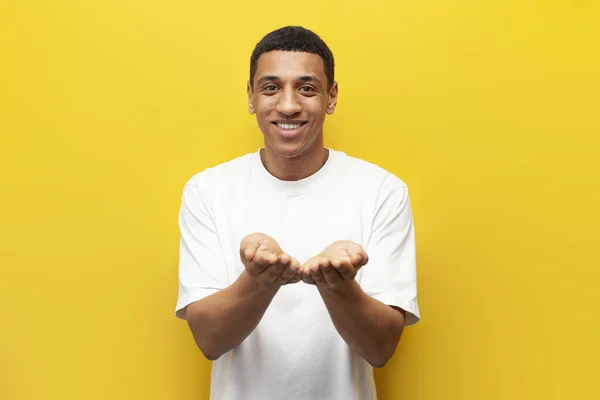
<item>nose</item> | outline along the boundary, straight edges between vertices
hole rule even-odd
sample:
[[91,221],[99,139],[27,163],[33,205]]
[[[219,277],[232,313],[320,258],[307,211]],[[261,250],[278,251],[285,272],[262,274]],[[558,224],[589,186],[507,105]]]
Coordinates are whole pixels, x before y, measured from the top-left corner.
[[302,108],[299,100],[298,95],[295,90],[291,89],[284,89],[281,93],[278,100],[277,107],[277,111],[285,115],[292,115],[300,112]]

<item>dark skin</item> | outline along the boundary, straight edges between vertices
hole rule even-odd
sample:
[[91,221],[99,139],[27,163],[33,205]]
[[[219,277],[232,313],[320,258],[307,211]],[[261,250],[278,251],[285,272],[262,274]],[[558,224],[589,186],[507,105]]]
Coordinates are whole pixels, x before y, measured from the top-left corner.
[[[297,284],[300,280],[317,287],[338,333],[355,352],[375,367],[382,367],[394,353],[402,333],[405,319],[405,312],[382,303],[366,294],[354,279],[359,269],[368,263],[368,255],[359,244],[348,241],[338,241],[330,245],[302,265],[291,256],[283,251],[275,240],[261,233],[252,233],[245,237],[240,245],[240,257],[245,270],[231,286],[188,306],[185,314],[196,342],[207,358],[216,359],[239,344],[255,329],[277,291],[285,284]],[[282,180],[300,180],[317,172],[327,160],[328,153],[323,144],[323,127],[325,116],[334,112],[337,103],[338,89],[337,82],[327,82],[322,60],[318,55],[300,52],[273,51],[260,56],[253,82],[247,85],[249,112],[256,115],[258,124],[264,136],[265,148],[261,155],[264,166],[272,175]]]
[[[253,84],[247,83],[249,113],[256,115],[258,125],[264,137],[265,148],[261,155],[265,167],[272,174],[281,180],[298,180],[313,174],[323,166],[328,156],[323,144],[323,128],[325,116],[334,112],[337,104],[338,86],[336,82],[328,84],[324,71],[322,59],[317,55],[307,53],[275,51],[264,54],[259,58]],[[286,135],[277,127],[276,122],[303,124],[295,135]]]

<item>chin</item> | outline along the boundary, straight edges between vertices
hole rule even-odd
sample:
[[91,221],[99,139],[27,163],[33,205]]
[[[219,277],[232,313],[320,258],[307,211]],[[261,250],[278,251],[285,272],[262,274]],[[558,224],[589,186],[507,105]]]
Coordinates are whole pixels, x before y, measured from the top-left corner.
[[286,158],[294,158],[302,154],[306,149],[303,144],[283,144],[279,144],[271,145],[269,146],[274,153],[281,157]]

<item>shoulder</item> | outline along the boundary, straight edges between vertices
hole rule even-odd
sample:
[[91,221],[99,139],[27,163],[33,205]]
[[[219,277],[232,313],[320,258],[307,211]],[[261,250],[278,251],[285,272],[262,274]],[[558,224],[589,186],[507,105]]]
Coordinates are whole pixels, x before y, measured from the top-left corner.
[[336,155],[339,160],[337,164],[340,172],[352,177],[352,179],[361,187],[376,190],[378,194],[389,194],[407,188],[407,184],[397,175],[379,165],[367,160],[349,155],[340,151],[336,151]]
[[209,190],[216,185],[222,185],[233,184],[236,180],[243,179],[243,175],[249,171],[252,159],[255,155],[254,153],[248,153],[230,160],[207,168],[196,173],[187,180],[185,187],[195,188],[201,191],[205,191]]

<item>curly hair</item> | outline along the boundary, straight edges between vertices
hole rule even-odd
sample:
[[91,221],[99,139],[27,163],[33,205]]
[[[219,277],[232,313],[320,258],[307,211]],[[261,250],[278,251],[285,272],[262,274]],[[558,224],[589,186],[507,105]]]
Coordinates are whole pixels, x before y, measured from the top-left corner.
[[334,58],[332,52],[323,40],[315,33],[305,28],[298,26],[286,26],[271,32],[266,35],[258,42],[253,51],[250,60],[250,84],[253,85],[254,76],[256,72],[258,59],[263,53],[280,50],[281,51],[305,52],[318,55],[323,59],[325,74],[327,78],[327,87],[330,89],[334,81]]

